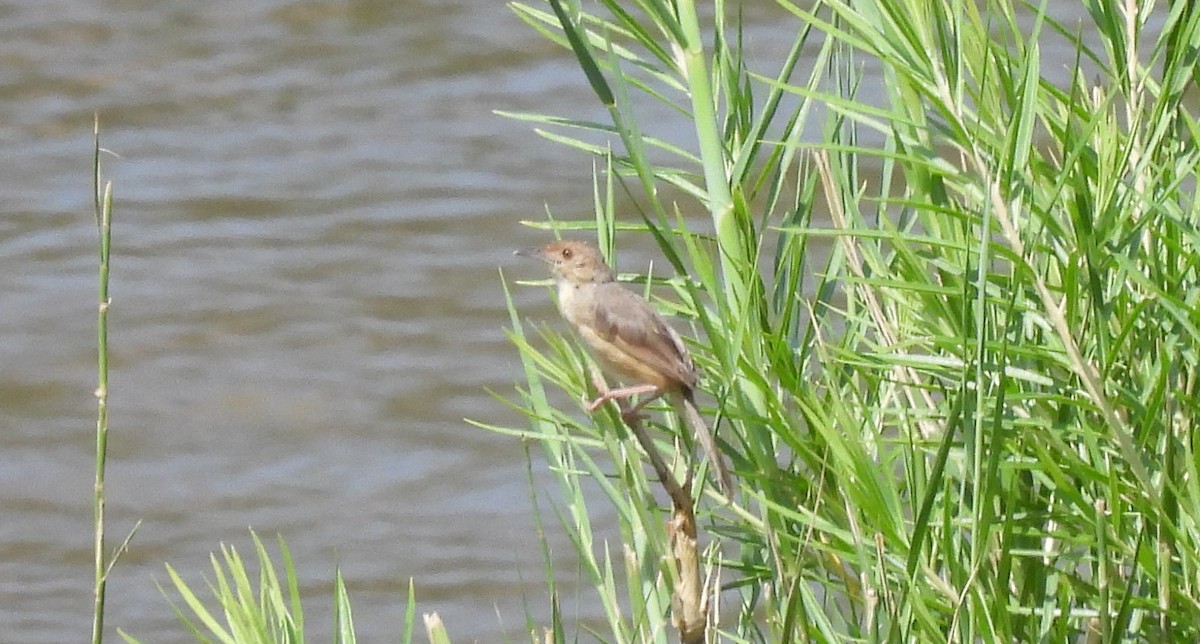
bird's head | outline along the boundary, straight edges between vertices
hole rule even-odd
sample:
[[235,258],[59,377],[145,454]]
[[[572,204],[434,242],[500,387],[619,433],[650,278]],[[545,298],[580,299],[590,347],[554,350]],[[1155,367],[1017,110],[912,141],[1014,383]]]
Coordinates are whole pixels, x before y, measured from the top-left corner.
[[547,263],[556,279],[566,281],[573,284],[580,284],[610,282],[615,280],[615,274],[605,262],[598,249],[585,242],[574,240],[559,240],[540,248],[516,251],[517,255],[539,259]]

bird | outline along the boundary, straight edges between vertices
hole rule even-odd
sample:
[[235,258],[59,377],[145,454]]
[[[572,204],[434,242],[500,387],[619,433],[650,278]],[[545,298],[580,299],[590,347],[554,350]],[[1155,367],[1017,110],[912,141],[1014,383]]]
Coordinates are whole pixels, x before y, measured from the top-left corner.
[[580,240],[558,240],[540,248],[515,251],[517,255],[538,259],[546,263],[555,278],[559,311],[584,342],[603,370],[621,380],[627,386],[609,390],[599,381],[600,396],[585,407],[591,413],[607,402],[642,395],[637,405],[621,411],[627,421],[653,400],[666,396],[701,444],[714,468],[722,493],[730,497],[733,491],[732,476],[716,445],[712,432],[697,408],[694,393],[700,375],[679,335],[645,298],[621,285],[597,248]]

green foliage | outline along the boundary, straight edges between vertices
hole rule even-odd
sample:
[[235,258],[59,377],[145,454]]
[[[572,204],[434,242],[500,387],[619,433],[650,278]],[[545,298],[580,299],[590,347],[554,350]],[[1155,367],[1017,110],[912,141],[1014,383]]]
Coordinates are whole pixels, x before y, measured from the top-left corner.
[[[219,555],[210,555],[215,580],[205,582],[218,610],[211,609],[204,598],[168,564],[167,569],[175,591],[183,603],[182,607],[172,600],[172,606],[184,627],[199,642],[220,642],[226,644],[301,644],[305,641],[304,622],[298,580],[290,553],[283,538],[279,537],[279,549],[283,559],[282,580],[269,553],[257,536],[251,531],[259,572],[257,586],[252,582],[253,574],[235,547],[223,544]],[[349,595],[344,579],[339,568],[335,572],[333,600],[334,623],[331,641],[340,644],[354,644],[356,638]],[[414,585],[410,579],[404,625],[398,641],[404,644],[413,643],[416,604]],[[450,644],[449,637],[437,613],[424,615],[428,641],[437,644]],[[120,632],[126,643],[138,644],[138,640],[126,633]]]
[[[721,627],[730,639],[750,641],[1016,641],[1113,640],[1192,641],[1200,639],[1200,490],[1195,442],[1200,366],[1200,233],[1197,228],[1195,81],[1200,11],[1192,2],[1087,2],[1088,25],[1060,25],[1041,6],[1019,7],[997,0],[830,0],[814,4],[779,0],[780,20],[794,20],[797,42],[764,72],[750,70],[736,9],[718,1],[703,19],[691,0],[550,1],[550,9],[513,4],[520,18],[572,52],[612,118],[608,125],[541,115],[515,115],[547,128],[542,135],[600,158],[604,169],[594,188],[594,221],[541,223],[554,231],[594,229],[610,259],[628,235],[651,234],[678,275],[658,305],[692,326],[692,351],[702,368],[720,443],[736,469],[741,492],[733,505],[700,508],[701,529],[712,536],[713,574],[722,569]],[[513,310],[511,336],[523,359],[529,428],[500,429],[538,440],[560,485],[559,519],[580,555],[580,569],[606,619],[604,641],[668,641],[671,580],[664,520],[639,454],[612,409],[588,415],[550,404],[553,389],[580,399],[588,388],[583,354],[554,330],[534,333]],[[689,145],[669,144],[637,115],[646,100],[663,102],[695,131]],[[1051,83],[1041,53],[1052,42],[1076,52],[1066,81]],[[597,543],[590,506],[606,504],[620,532],[621,544]],[[642,221],[617,220],[615,188],[629,192]],[[687,438],[671,425],[658,433],[664,452]],[[799,80],[802,51],[816,66]],[[555,642],[571,639],[556,622]]]
[[98,406],[95,436],[93,506],[93,584],[92,643],[99,644],[103,641],[107,579],[122,554],[126,552],[140,525],[140,521],[135,523],[119,546],[106,556],[106,478],[108,423],[108,313],[110,308],[109,285],[112,215],[114,203],[112,181],[102,181],[99,116],[94,119],[93,174],[94,213],[96,218],[99,257],[98,278],[97,354],[98,384],[96,391]]
[[[252,532],[258,571],[258,585],[251,582],[254,576],[236,548],[230,545],[222,545],[220,555],[210,555],[214,578],[205,582],[220,611],[212,611],[201,596],[168,563],[167,571],[176,592],[183,602],[182,608],[172,600],[172,606],[184,627],[200,642],[221,642],[227,644],[269,644],[286,643],[301,644],[304,640],[304,624],[298,580],[289,550],[283,538],[279,537],[279,547],[283,562],[283,582],[269,553],[257,536]],[[348,593],[341,572],[336,570],[334,586],[334,631],[332,641],[342,644],[352,644],[356,641]],[[406,644],[412,641],[414,597],[410,583],[408,610],[403,640]],[[127,642],[136,643],[136,639],[125,633],[120,633]]]
[[99,644],[103,641],[104,623],[104,611],[108,571],[118,558],[115,554],[106,562],[105,553],[106,532],[105,527],[105,478],[107,455],[108,413],[108,362],[107,333],[108,329],[110,252],[113,203],[111,182],[105,182],[101,192],[101,178],[99,120],[97,115],[94,126],[93,171],[94,210],[97,224],[99,257],[98,284],[97,350],[98,384],[96,391],[98,406],[96,430],[94,491],[93,498],[93,599],[92,644]]

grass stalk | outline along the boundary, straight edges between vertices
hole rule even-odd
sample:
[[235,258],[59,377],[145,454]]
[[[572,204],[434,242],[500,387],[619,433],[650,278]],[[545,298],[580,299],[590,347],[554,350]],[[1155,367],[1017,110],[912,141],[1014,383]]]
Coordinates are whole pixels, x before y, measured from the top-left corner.
[[95,200],[94,204],[99,238],[99,267],[97,341],[98,384],[95,394],[98,406],[96,427],[95,470],[93,505],[93,557],[94,570],[92,640],[93,644],[101,644],[103,637],[106,581],[110,567],[105,558],[105,475],[108,429],[108,313],[110,304],[109,291],[109,268],[113,195],[111,180],[105,183],[101,194],[99,119],[97,115],[94,128],[93,175]]

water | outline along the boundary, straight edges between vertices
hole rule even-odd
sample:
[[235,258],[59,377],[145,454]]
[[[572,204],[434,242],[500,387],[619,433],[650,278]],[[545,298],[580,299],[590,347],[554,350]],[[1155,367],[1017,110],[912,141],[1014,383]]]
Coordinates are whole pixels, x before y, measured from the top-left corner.
[[[544,201],[565,214],[578,208],[591,163],[532,136],[527,126],[492,115],[495,108],[595,110],[569,60],[518,23],[501,3],[258,3],[248,12],[243,3],[64,2],[52,7],[7,9],[0,54],[6,62],[0,132],[6,146],[0,265],[3,270],[0,390],[0,629],[6,641],[79,641],[89,629],[91,488],[94,416],[95,228],[90,215],[89,143],[91,114],[100,111],[107,173],[116,183],[111,328],[110,534],[115,542],[139,519],[143,526],[110,578],[108,623],[149,641],[179,640],[182,631],[156,584],[167,582],[164,561],[201,586],[209,552],[230,541],[248,553],[249,525],[268,539],[286,536],[303,577],[310,631],[327,634],[333,566],[340,564],[350,584],[360,636],[379,641],[400,626],[407,581],[415,577],[422,611],[440,610],[454,635],[466,641],[520,628],[522,593],[538,594],[539,566],[520,445],[466,426],[463,417],[518,422],[484,390],[510,391],[518,370],[501,329],[506,320],[497,267],[513,265],[511,250],[539,239],[515,223],[538,214]],[[543,293],[529,293],[530,311],[546,314]]]
[[[6,181],[0,200],[0,627],[3,641],[81,641],[90,630],[91,516],[95,399],[95,228],[91,212],[91,123],[100,112],[107,175],[116,182],[111,324],[109,534],[114,546],[138,520],[142,526],[108,584],[108,624],[149,642],[186,640],[157,584],[168,584],[164,562],[201,588],[210,553],[227,541],[250,555],[248,526],[269,541],[284,534],[301,573],[311,636],[329,633],[332,568],[339,564],[349,583],[359,635],[368,642],[392,639],[401,625],[408,579],[415,579],[420,611],[439,611],[457,641],[523,640],[525,605],[545,624],[548,611],[520,444],[464,424],[464,416],[510,425],[520,420],[486,392],[509,393],[521,373],[502,331],[507,322],[498,270],[527,277],[540,274],[510,254],[546,238],[517,224],[550,208],[560,219],[581,216],[591,208],[591,159],[538,138],[527,124],[496,117],[491,110],[542,111],[605,120],[570,56],[520,23],[502,3],[487,1],[164,2],[59,0],[0,8],[0,172]],[[780,9],[766,3],[747,8],[750,44],[774,60],[786,50],[797,27]],[[535,320],[557,321],[543,289],[517,289],[519,306]],[[569,581],[575,570],[567,543],[551,528],[559,568]]]

